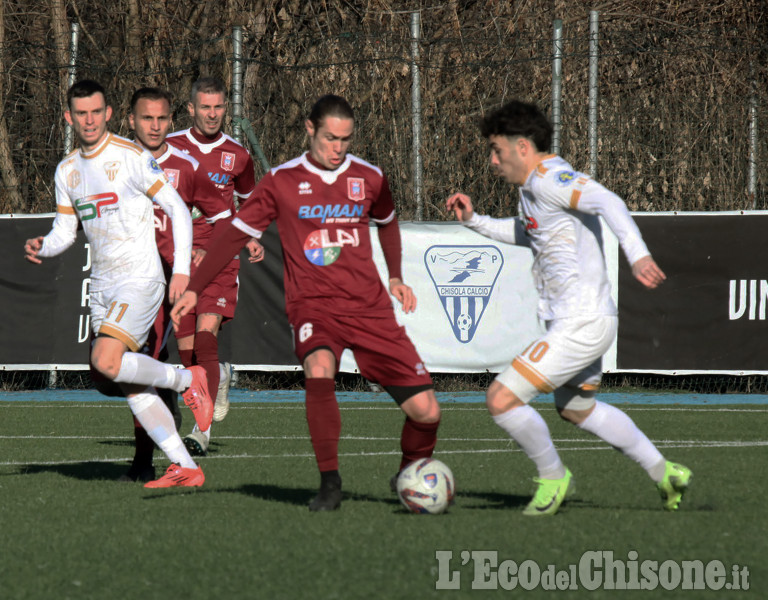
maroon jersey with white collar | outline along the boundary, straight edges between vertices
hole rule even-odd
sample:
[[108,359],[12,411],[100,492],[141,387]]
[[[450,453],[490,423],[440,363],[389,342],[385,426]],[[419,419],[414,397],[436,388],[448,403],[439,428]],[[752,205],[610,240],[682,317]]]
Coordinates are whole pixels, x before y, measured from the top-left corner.
[[301,304],[319,302],[324,310],[339,315],[392,311],[392,304],[373,261],[369,227],[370,220],[385,225],[395,218],[394,205],[386,176],[379,168],[348,153],[340,168],[331,171],[316,166],[305,154],[273,169],[261,180],[253,194],[233,221],[233,225],[248,235],[258,237],[274,219],[277,223],[284,256],[286,306],[289,318]]
[[191,156],[199,162],[197,173],[198,181],[195,204],[203,214],[204,219],[194,219],[193,226],[195,247],[204,247],[212,234],[214,224],[219,220],[232,218],[236,211],[235,198],[239,202],[245,201],[253,191],[255,186],[255,178],[253,161],[247,149],[228,135],[221,133],[213,140],[203,142],[193,132],[191,128],[167,135],[168,143]]
[[[165,153],[156,159],[158,164],[163,170],[170,183],[179,194],[188,207],[192,208],[195,195],[196,183],[196,171],[198,167],[198,160],[169,145]],[[161,258],[169,265],[173,266],[173,259],[174,247],[170,219],[159,206],[155,205],[154,210],[156,241]],[[194,239],[192,247],[196,247]]]

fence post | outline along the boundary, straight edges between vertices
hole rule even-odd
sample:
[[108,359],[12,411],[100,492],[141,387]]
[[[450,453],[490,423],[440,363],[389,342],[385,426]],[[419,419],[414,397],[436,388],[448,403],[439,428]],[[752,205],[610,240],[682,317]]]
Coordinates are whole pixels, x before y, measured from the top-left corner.
[[[75,83],[76,73],[76,66],[79,35],[79,24],[75,22],[71,23],[70,52],[70,58],[68,68],[68,89]],[[70,153],[73,147],[73,131],[70,125],[66,124],[65,128],[64,147],[64,156]]]
[[751,86],[749,104],[749,154],[748,177],[748,195],[750,202],[750,208],[755,211],[757,202],[757,174],[758,152],[758,117],[757,82],[754,73],[754,63],[750,63]]
[[562,43],[563,23],[561,19],[555,19],[553,25],[553,51],[552,74],[552,124],[553,128],[552,143],[552,151],[555,155],[560,153],[561,110],[562,82],[562,66],[563,50]]
[[594,180],[597,176],[598,150],[598,107],[599,85],[598,66],[599,68],[599,43],[598,45],[599,14],[597,10],[591,10],[589,17],[589,117],[588,131],[590,154],[589,163],[590,175]]
[[420,86],[420,76],[418,62],[420,56],[419,52],[420,30],[420,13],[416,11],[411,13],[411,62],[412,84],[412,118],[413,140],[413,181],[416,206],[416,220],[420,222],[423,218],[422,184],[423,186],[421,148],[422,112]]
[[243,68],[242,63],[242,26],[233,26],[232,32],[233,48],[232,83],[232,111],[233,137],[237,142],[241,143],[242,133],[240,122],[243,110],[242,103],[242,72]]

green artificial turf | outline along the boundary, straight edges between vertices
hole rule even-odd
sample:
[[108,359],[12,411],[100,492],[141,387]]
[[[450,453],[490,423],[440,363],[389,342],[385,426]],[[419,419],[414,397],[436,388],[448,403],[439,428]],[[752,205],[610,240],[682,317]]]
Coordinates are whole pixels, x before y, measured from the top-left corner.
[[[0,451],[0,598],[232,599],[239,598],[299,599],[519,597],[592,598],[722,598],[745,593],[732,590],[675,590],[631,591],[611,589],[603,580],[593,592],[571,577],[566,590],[546,591],[547,580],[527,591],[526,572],[580,574],[594,556],[623,560],[628,568],[615,570],[614,579],[643,562],[721,561],[727,572],[721,583],[748,582],[752,597],[765,597],[768,518],[762,476],[768,465],[768,407],[623,407],[668,458],[690,466],[696,475],[678,513],[663,512],[655,486],[639,467],[595,438],[560,420],[548,404],[537,403],[563,459],[575,475],[576,492],[554,517],[533,519],[520,514],[532,494],[532,464],[490,419],[482,404],[446,404],[435,456],[450,466],[456,478],[457,501],[447,514],[432,516],[407,514],[389,489],[389,479],[399,466],[399,434],[403,416],[391,402],[343,403],[340,463],[345,497],[339,512],[311,514],[307,508],[319,482],[301,404],[236,403],[224,423],[214,425],[210,454],[200,460],[207,477],[200,489],[146,490],[139,484],[117,482],[133,455],[132,420],[126,404],[118,402],[1,402]],[[524,568],[515,590],[507,590],[510,561]],[[587,587],[606,574],[599,566],[584,572]],[[734,578],[732,566],[749,569],[748,579]],[[184,434],[192,425],[191,413],[184,407]],[[158,477],[168,461],[156,451]]]

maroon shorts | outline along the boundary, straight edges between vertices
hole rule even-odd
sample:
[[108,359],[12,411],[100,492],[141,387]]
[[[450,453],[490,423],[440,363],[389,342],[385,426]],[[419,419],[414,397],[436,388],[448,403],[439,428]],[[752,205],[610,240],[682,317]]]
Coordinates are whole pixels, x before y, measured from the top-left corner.
[[361,374],[367,379],[383,386],[432,386],[432,379],[403,327],[398,324],[393,312],[370,315],[338,316],[329,314],[316,307],[291,310],[295,317],[292,322],[295,352],[300,362],[315,349],[326,348],[331,350],[336,358],[337,369],[343,349],[350,349],[353,353]]
[[[182,318],[176,335],[177,339],[194,335],[196,328],[197,315],[209,313],[217,314],[222,316],[222,324],[227,322],[234,317],[237,302],[239,285],[238,276],[241,261],[237,259],[230,262],[199,295],[196,308]],[[193,275],[197,267],[193,264],[190,269]]]

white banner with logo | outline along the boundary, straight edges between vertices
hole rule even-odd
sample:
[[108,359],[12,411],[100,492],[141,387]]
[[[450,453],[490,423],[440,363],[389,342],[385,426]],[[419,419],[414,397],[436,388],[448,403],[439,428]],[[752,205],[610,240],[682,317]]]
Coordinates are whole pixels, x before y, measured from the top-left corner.
[[[407,223],[401,223],[403,250],[403,277],[406,284],[412,287],[417,297],[417,310],[406,315],[397,302],[395,309],[398,320],[406,329],[428,369],[434,372],[498,372],[507,366],[515,355],[544,332],[536,316],[538,299],[531,275],[532,254],[529,249],[496,242],[480,235],[457,223]],[[374,227],[371,232],[374,249],[374,259],[386,285],[388,274]],[[342,371],[355,371],[355,365],[350,353],[346,352],[341,361]]]

